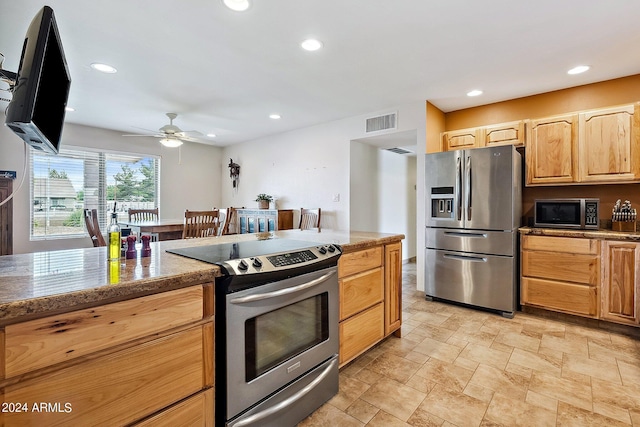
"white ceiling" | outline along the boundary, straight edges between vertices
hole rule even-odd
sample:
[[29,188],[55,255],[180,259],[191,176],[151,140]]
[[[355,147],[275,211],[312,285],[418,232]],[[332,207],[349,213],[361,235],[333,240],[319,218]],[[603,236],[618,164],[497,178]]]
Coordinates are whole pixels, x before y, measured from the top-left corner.
[[[444,112],[640,73],[640,0],[593,1],[575,0],[540,0],[533,2],[502,0],[256,0],[244,14],[228,10],[220,0],[113,0],[107,1],[49,0],[57,19],[72,78],[69,105],[77,110],[66,114],[68,122],[134,133],[155,130],[167,123],[166,111],[180,114],[174,123],[183,129],[219,135],[207,142],[222,146],[342,118],[388,110],[395,106],[429,100]],[[5,55],[4,69],[16,72],[23,38],[30,21],[43,4],[35,0],[0,0],[0,52]],[[316,52],[304,52],[298,44],[310,35],[321,40],[325,48]],[[119,70],[115,75],[100,74],[89,67],[91,62],[109,63]],[[588,64],[593,68],[583,75],[569,76],[565,71],[578,64]],[[474,98],[465,97],[467,90],[482,89],[485,95]],[[132,143],[155,143],[149,138],[132,138]],[[278,122],[267,118],[274,111],[283,116]]]

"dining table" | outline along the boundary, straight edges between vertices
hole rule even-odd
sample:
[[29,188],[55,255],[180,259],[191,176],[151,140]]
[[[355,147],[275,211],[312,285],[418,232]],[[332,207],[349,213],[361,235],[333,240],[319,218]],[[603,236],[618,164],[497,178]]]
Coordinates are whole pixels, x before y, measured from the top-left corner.
[[118,221],[119,225],[124,228],[129,228],[139,236],[140,236],[144,233],[157,234],[160,241],[169,240],[181,239],[182,237],[184,226],[184,218],[179,219],[165,219],[141,221],[125,220]]

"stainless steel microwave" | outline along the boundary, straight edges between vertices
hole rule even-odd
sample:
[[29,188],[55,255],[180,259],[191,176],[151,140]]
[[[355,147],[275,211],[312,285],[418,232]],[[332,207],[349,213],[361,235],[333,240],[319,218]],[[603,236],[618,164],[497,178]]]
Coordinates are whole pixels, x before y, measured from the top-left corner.
[[570,198],[568,199],[536,199],[534,207],[534,227],[541,227],[564,228],[575,229],[599,229],[599,199],[589,198]]

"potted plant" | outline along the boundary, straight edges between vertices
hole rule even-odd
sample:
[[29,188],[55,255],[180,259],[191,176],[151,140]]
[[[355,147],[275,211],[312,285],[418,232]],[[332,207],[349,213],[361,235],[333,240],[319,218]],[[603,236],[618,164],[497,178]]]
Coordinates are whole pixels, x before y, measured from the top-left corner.
[[257,195],[256,201],[257,201],[259,205],[259,209],[267,209],[269,208],[269,204],[272,200],[273,202],[273,197],[264,193],[261,193]]

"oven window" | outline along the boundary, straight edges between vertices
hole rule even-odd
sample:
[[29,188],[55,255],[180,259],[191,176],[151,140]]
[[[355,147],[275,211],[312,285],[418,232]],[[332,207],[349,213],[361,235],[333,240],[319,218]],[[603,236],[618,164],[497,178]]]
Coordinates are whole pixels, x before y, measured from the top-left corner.
[[328,293],[325,293],[300,301],[250,319],[245,322],[246,378],[247,383],[281,363],[324,341],[329,338],[328,303]]
[[538,223],[546,224],[569,225],[580,225],[581,221],[580,214],[580,202],[564,202],[562,203],[538,203],[536,207],[536,215]]

